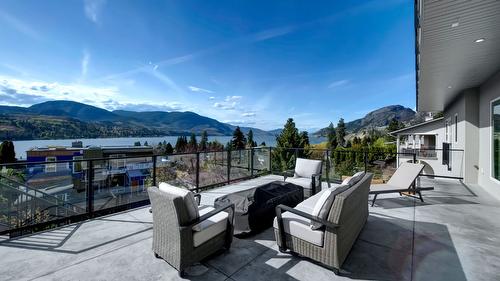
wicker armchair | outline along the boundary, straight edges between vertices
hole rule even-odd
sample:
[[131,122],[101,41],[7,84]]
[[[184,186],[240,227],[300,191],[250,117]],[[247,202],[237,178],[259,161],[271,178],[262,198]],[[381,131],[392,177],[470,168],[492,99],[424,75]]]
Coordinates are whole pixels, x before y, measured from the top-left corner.
[[148,187],[148,194],[151,202],[153,218],[153,243],[152,248],[156,257],[163,259],[178,271],[182,277],[186,268],[223,249],[229,250],[232,241],[233,231],[233,224],[234,204],[229,204],[215,209],[211,207],[199,207],[192,192],[162,183],[159,187]]
[[[274,222],[274,230],[277,243],[281,252],[290,251],[318,262],[333,270],[337,274],[361,231],[368,217],[368,193],[373,174],[367,173],[356,183],[351,186],[344,185],[334,190],[325,190],[302,202],[294,208],[280,205],[276,208],[277,216]],[[324,218],[312,215],[315,206],[325,192],[332,192],[331,205],[325,208]]]
[[321,190],[322,160],[316,160],[300,158],[297,158],[295,168],[294,170],[288,170],[283,172],[284,181],[292,183],[303,187],[304,191],[304,197],[309,197],[315,194]]

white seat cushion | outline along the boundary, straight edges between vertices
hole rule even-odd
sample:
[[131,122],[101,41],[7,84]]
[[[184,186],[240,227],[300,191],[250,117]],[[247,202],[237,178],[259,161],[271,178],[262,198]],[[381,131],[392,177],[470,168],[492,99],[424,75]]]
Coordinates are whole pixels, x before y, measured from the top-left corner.
[[[227,227],[228,213],[224,212],[220,212],[199,223],[193,226],[193,242],[195,248],[206,242],[220,233],[225,231]],[[202,206],[199,211],[201,216],[215,209],[208,206]]]
[[[288,212],[282,213],[283,225],[284,231],[289,234],[293,236],[313,244],[319,246],[323,246],[324,234],[324,230],[312,230],[310,226],[311,222],[310,220],[292,213]],[[275,217],[273,225],[274,228],[278,229],[277,217],[276,219]],[[295,209],[299,209],[298,205]],[[305,211],[304,209],[300,211]]]
[[289,182],[298,185],[304,188],[305,189],[311,189],[312,187],[312,182],[311,178],[292,177],[290,177],[285,180],[287,182]]
[[297,158],[294,172],[296,177],[302,177],[311,179],[312,174],[313,175],[321,172],[321,167],[322,161],[320,160],[314,160],[299,158]]
[[160,191],[168,193],[174,196],[178,196],[182,198],[186,207],[186,209],[191,220],[195,219],[199,217],[199,212],[197,203],[192,192],[186,189],[180,188],[169,184],[162,181],[159,185],[159,189]]

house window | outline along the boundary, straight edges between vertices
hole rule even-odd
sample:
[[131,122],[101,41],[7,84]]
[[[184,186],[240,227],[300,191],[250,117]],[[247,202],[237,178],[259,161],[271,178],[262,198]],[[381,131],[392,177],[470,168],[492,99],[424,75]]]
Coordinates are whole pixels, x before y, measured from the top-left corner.
[[500,100],[499,100],[492,103],[492,144],[493,142],[492,153],[493,167],[492,175],[495,179],[500,180]]
[[[78,162],[73,162],[73,173],[78,173],[82,171],[83,169],[83,161],[76,161]],[[83,156],[75,156],[74,155],[73,160],[83,160]]]
[[[57,170],[57,165],[56,163],[50,164],[52,163],[48,163],[46,164],[45,165],[45,172],[49,173],[50,172],[56,172]],[[46,162],[55,162],[57,161],[56,157],[46,157]]]
[[455,142],[458,142],[458,116],[459,115],[455,114]]

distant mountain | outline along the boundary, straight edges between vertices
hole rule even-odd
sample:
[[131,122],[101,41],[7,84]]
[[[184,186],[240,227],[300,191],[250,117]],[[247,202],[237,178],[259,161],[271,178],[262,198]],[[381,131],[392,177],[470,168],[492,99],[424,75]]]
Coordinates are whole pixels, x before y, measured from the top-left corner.
[[[26,107],[0,106],[0,139],[39,139],[62,138],[80,138],[150,136],[180,135],[194,133],[201,134],[205,129],[209,135],[231,135],[236,127],[192,112],[167,112],[159,111],[141,112],[118,110],[110,111],[85,104],[71,101],[50,101]],[[242,131],[246,133],[252,128],[255,137],[274,136],[274,134],[260,129],[246,127],[242,127]]]
[[[387,126],[392,119],[396,119],[406,124],[414,123],[416,118],[420,120],[421,116],[411,109],[400,105],[391,105],[389,106],[383,107],[368,113],[362,118],[351,121],[345,123],[346,127],[346,131],[349,133],[357,133],[362,131],[371,129],[375,129]],[[326,136],[326,128],[323,128],[313,134],[319,136]]]

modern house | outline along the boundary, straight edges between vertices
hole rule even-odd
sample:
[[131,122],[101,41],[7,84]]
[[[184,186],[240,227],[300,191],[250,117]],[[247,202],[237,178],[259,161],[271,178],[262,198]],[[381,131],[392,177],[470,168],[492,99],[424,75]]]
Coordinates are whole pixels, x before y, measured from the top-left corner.
[[402,130],[398,134],[414,135],[424,140],[424,145],[428,144],[440,149],[463,149],[463,158],[459,161],[464,166],[455,168],[452,161],[451,169],[461,169],[461,175],[466,183],[476,183],[483,187],[493,196],[500,199],[500,43],[500,6],[498,1],[416,1],[415,11],[416,15],[416,54],[417,110],[427,112],[443,111],[443,118]]

